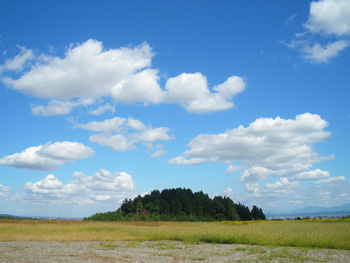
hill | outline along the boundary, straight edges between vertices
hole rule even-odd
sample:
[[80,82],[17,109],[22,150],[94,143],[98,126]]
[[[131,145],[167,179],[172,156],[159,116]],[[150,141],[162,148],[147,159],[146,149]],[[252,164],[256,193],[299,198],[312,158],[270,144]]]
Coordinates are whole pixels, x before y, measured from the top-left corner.
[[163,221],[213,221],[236,220],[255,220],[260,219],[265,220],[265,216],[261,208],[254,206],[251,211],[246,205],[234,203],[229,197],[216,196],[212,199],[201,191],[193,193],[190,189],[175,188],[177,189],[164,189],[161,193],[158,189],[144,196],[138,196],[132,200],[125,199],[120,208],[114,212],[98,213],[84,219],[85,220],[107,221],[128,220],[140,220]]
[[278,213],[274,212],[270,213],[267,214],[268,217],[289,216],[324,216],[335,215],[333,216],[340,215],[350,215],[350,203],[339,206],[333,207],[309,206],[302,208],[293,210],[288,212]]

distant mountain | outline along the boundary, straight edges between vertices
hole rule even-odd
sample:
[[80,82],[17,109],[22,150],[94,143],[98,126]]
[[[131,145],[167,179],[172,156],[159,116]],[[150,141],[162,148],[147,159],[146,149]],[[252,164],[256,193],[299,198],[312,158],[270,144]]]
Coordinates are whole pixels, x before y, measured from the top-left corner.
[[0,214],[0,218],[20,218],[17,216],[6,214]]
[[36,216],[18,216],[6,214],[0,214],[0,218],[11,218],[16,219],[14,218],[21,219],[30,219],[47,220],[51,219],[54,220],[65,220],[82,221],[83,219],[84,218],[80,218],[62,217],[54,217]]
[[350,215],[350,203],[339,206],[333,207],[308,206],[300,209],[293,210],[288,212],[283,212],[279,213],[275,212],[271,213],[267,213],[268,218],[269,217],[288,216],[312,216],[333,215]]
[[325,213],[323,212],[330,213],[337,213],[346,211],[350,212],[350,202],[349,204],[345,204],[341,206],[327,208],[325,207],[313,206],[309,206],[304,208],[291,211],[291,213],[295,214],[300,213]]

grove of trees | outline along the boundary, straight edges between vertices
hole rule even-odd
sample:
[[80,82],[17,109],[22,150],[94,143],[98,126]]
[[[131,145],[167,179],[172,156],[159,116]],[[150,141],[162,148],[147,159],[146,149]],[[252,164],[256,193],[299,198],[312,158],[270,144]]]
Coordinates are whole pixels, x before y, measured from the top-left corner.
[[265,220],[265,216],[261,208],[254,205],[251,211],[247,206],[240,203],[235,203],[228,197],[215,196],[214,198],[210,198],[208,194],[204,194],[202,191],[193,193],[190,189],[175,188],[177,189],[165,189],[161,191],[155,190],[148,194],[141,196],[140,195],[133,199],[125,199],[119,209],[113,212],[97,213],[83,220],[102,221],[129,221],[133,220],[164,221],[223,221],[228,220],[230,221]]

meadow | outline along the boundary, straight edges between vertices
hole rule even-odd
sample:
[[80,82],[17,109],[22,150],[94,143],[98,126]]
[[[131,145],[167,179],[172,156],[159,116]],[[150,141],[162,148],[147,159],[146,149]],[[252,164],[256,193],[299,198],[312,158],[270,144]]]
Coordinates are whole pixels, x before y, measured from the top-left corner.
[[205,223],[201,222],[103,222],[36,220],[10,219],[2,219],[0,223],[0,241],[59,241],[63,242],[80,241],[158,241],[167,240],[180,241],[192,244],[207,243],[261,245],[266,246],[288,246],[297,247],[343,249],[350,250],[350,220],[314,220],[280,221],[234,221]]

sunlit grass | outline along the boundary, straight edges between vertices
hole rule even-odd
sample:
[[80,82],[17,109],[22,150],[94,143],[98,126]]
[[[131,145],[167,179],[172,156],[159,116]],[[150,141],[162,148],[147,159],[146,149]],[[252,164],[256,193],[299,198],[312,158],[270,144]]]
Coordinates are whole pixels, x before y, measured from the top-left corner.
[[350,221],[342,220],[272,221],[250,222],[218,222],[210,223],[168,222],[95,222],[28,220],[0,220],[0,241],[150,241],[171,240],[184,242],[194,244],[205,242],[212,243],[243,244],[273,246],[285,246],[342,249],[350,249]]

